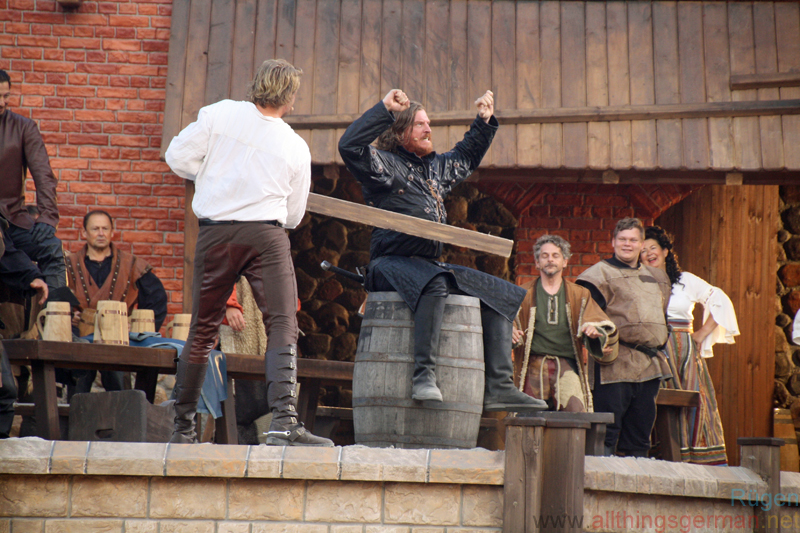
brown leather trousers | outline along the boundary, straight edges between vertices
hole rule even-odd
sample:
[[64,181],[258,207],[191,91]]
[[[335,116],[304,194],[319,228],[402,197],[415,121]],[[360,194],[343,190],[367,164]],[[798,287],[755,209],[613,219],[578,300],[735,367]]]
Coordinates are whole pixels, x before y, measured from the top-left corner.
[[262,314],[268,338],[268,349],[296,344],[298,335],[296,315],[297,301],[296,279],[292,261],[289,240],[285,230],[276,226],[255,222],[200,226],[195,255],[192,295],[192,318],[189,335],[181,356],[182,360],[192,363],[205,363],[216,339],[219,327],[225,315],[227,300],[239,275],[244,275],[250,284],[255,301]]

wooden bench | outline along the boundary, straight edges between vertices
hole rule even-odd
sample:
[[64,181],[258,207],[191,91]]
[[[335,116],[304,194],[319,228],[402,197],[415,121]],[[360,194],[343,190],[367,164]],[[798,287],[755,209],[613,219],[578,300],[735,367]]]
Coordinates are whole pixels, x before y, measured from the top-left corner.
[[[175,374],[176,351],[172,349],[14,339],[1,341],[12,365],[31,365],[34,388],[33,412],[37,420],[37,436],[50,440],[58,440],[60,436],[58,399],[56,393],[55,368],[68,368],[129,371],[137,373],[135,388],[144,391],[150,403],[154,400],[158,374]],[[318,360],[299,358],[298,363],[298,380],[301,384],[298,402],[298,413],[306,425],[313,430],[319,387],[326,385],[346,385],[352,383],[353,363],[347,362]],[[226,354],[228,384],[231,391],[231,379],[264,379],[264,356],[240,354]],[[223,404],[223,416],[215,420],[218,443],[238,444],[234,399],[231,395]]]
[[662,459],[681,463],[680,442],[680,416],[682,409],[689,407],[698,407],[700,402],[700,392],[690,391],[661,388],[656,399],[657,411],[656,430],[661,442]]

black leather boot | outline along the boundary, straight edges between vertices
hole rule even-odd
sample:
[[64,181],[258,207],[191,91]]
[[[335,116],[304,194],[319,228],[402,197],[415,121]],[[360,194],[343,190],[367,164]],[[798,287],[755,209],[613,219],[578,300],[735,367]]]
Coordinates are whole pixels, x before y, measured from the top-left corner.
[[441,392],[436,384],[435,367],[441,328],[446,301],[446,297],[422,295],[419,300],[414,317],[414,356],[415,366],[412,381],[412,400],[443,402]]
[[513,365],[511,357],[513,324],[504,317],[492,309],[482,307],[481,311],[484,346],[485,376],[484,411],[500,411],[519,412],[543,410],[547,409],[547,403],[523,393],[514,386],[513,379]]
[[176,411],[174,432],[169,442],[190,444],[196,442],[195,423],[195,418],[197,410],[197,405],[205,378],[208,363],[189,363],[179,359],[176,378],[174,407]]
[[306,430],[302,422],[298,422],[298,415],[296,411],[297,399],[296,387],[297,377],[297,350],[295,345],[289,345],[279,348],[267,350],[265,358],[268,402],[272,411],[272,420],[267,435],[266,444],[282,446],[334,446],[333,442],[329,439],[316,436]]

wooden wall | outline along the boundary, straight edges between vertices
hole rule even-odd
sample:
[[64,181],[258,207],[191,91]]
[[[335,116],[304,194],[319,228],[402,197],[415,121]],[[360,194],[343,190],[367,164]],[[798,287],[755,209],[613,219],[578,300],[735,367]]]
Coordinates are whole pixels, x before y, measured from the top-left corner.
[[440,147],[453,145],[474,116],[473,100],[490,87],[495,93],[498,113],[503,125],[484,163],[484,167],[533,169],[746,170],[800,170],[800,100],[799,87],[731,89],[732,77],[757,73],[759,78],[800,69],[800,3],[745,2],[616,2],[471,0],[174,0],[166,107],[162,150],[180,129],[195,119],[199,107],[226,98],[242,99],[256,66],[269,57],[283,57],[305,70],[292,121],[310,145],[315,164],[340,163],[335,145],[343,129],[353,118],[377,102],[390,89],[398,86],[426,105],[436,125],[434,136]]
[[675,235],[675,246],[682,269],[695,274],[725,291],[734,303],[741,334],[734,345],[717,345],[714,349],[715,356],[707,361],[715,385],[724,428],[730,463],[739,464],[737,437],[772,436],[771,418],[774,375],[774,356],[775,292],[777,262],[778,186],[710,186],[702,189],[663,213],[655,222]]

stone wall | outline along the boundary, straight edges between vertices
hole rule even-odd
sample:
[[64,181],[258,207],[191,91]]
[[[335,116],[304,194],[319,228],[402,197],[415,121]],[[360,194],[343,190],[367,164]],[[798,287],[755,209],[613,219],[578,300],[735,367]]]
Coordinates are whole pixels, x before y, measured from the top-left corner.
[[[400,450],[359,447],[309,448],[52,441],[33,438],[0,440],[0,533],[375,533],[486,533],[502,531],[505,453],[482,450]],[[736,499],[737,495],[766,494],[766,483],[747,468],[715,467],[633,458],[586,457],[584,511],[583,532],[676,531],[753,532],[754,506]],[[800,493],[800,474],[782,473],[782,491],[788,495]],[[794,521],[794,507],[785,509],[783,515]]]
[[775,392],[775,407],[791,408],[794,418],[800,417],[800,348],[790,343],[793,318],[800,308],[800,185],[796,186],[781,186],[780,191],[780,228],[778,232],[779,245],[778,250],[778,278],[776,292],[776,311],[777,315],[775,329],[776,343]]

